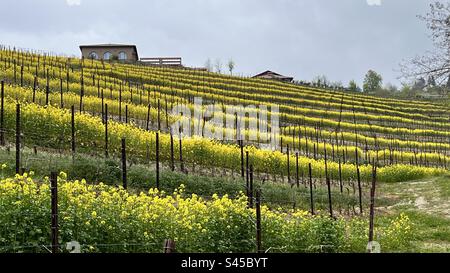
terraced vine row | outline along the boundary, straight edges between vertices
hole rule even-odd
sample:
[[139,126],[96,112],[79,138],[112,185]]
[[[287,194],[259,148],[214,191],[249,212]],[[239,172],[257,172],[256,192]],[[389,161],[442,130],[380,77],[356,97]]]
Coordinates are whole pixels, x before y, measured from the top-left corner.
[[[280,103],[280,118],[286,127],[283,128],[282,143],[291,147],[291,156],[296,151],[304,158],[313,157],[319,160],[326,151],[332,159],[350,163],[357,153],[367,163],[372,158],[383,158],[391,164],[406,163],[414,165],[427,165],[447,166],[450,141],[450,124],[448,114],[449,109],[443,105],[395,100],[384,100],[359,94],[328,91],[307,87],[255,79],[240,78],[190,70],[151,67],[52,57],[2,50],[0,54],[0,76],[4,76],[11,84],[29,86],[25,88],[8,87],[12,92],[9,96],[23,101],[43,104],[48,91],[49,103],[65,108],[80,104],[80,96],[83,101],[83,110],[96,115],[103,115],[104,103],[108,104],[111,116],[122,120],[124,115],[135,122],[133,128],[145,127],[146,120],[154,120],[160,115],[167,125],[180,118],[165,113],[177,103],[185,103],[191,110],[195,107],[192,102],[194,97],[202,97],[205,101],[234,105],[251,105]],[[271,173],[284,174],[287,167],[281,163],[287,156],[280,152],[278,162],[269,168]],[[260,110],[250,110],[249,117],[244,120],[245,125],[251,122],[259,123]],[[204,128],[215,131],[214,127],[204,119]],[[202,121],[195,121],[190,122],[192,127],[201,126]],[[264,164],[258,163],[259,171],[264,172]],[[244,135],[255,134],[251,131],[243,131]],[[155,107],[161,102],[159,114]],[[271,124],[261,124],[269,129]],[[258,146],[258,138],[254,143],[247,142]],[[224,168],[236,168],[225,164]],[[207,165],[210,158],[202,163]],[[214,142],[216,144],[227,145],[229,144]],[[48,90],[43,92],[42,85]],[[233,128],[231,134],[237,133]],[[61,93],[64,97],[61,103]],[[331,166],[337,162],[330,162]]]

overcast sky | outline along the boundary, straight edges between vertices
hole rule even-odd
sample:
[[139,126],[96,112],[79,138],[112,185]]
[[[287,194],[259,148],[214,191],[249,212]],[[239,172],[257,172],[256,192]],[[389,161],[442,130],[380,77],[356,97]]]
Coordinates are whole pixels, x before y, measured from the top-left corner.
[[303,80],[311,80],[317,75],[327,75],[330,80],[342,82],[346,85],[352,78],[361,82],[367,70],[373,69],[382,74],[385,82],[400,84],[397,79],[399,63],[431,48],[424,23],[418,20],[416,15],[427,13],[430,0],[136,0],[1,0],[0,43],[14,46],[52,51],[80,56],[78,45],[97,43],[124,43],[137,45],[140,57],[169,56],[181,56],[186,66],[204,66],[206,59],[221,59],[224,64],[231,58],[235,61],[237,74],[252,75],[268,69]]

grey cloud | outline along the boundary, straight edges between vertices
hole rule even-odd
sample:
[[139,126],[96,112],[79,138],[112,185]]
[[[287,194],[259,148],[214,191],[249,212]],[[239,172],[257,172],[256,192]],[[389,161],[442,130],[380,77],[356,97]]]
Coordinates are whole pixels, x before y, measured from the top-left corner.
[[430,47],[424,24],[417,20],[416,15],[427,12],[429,0],[385,0],[381,6],[368,6],[365,0],[282,0],[278,1],[270,0],[131,0],[127,1],[113,0],[83,0],[80,6],[68,6],[64,0],[3,0],[1,6],[12,11],[0,16],[0,43],[55,51],[78,55],[78,45],[82,43],[96,43],[111,42],[134,43],[138,45],[141,56],[181,55],[187,65],[202,66],[207,58],[221,58],[224,64],[230,56],[237,64],[236,72],[250,75],[266,69],[271,69],[306,80],[311,80],[315,75],[322,74],[328,75],[330,79],[345,82],[356,78],[360,83],[367,69],[375,69],[383,75],[386,82],[397,83],[395,70],[403,59],[419,54]]

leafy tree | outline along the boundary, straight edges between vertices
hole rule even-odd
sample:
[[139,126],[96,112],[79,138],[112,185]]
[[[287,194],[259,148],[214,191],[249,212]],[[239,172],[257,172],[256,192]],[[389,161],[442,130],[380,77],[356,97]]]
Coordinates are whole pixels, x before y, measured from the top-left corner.
[[366,75],[365,77],[363,86],[364,92],[368,93],[369,92],[373,92],[382,88],[382,76],[376,72],[372,70],[369,70]]
[[360,91],[360,89],[357,84],[355,80],[351,80],[349,83],[349,87],[348,87],[350,91],[356,92]]
[[389,83],[387,83],[384,88],[387,92],[393,94],[399,92],[399,90],[397,86],[393,84]]
[[231,58],[228,62],[227,67],[228,65],[228,69],[231,75],[233,74],[233,71],[235,67],[235,63]]

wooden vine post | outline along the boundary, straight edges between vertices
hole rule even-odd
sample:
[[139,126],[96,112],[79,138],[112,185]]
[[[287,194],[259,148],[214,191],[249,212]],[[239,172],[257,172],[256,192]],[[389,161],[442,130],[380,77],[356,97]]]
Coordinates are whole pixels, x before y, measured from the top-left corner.
[[311,214],[314,215],[315,215],[314,206],[313,186],[312,171],[312,165],[310,162],[308,165],[309,180],[310,194],[310,204]]
[[173,172],[175,171],[175,167],[174,150],[174,141],[172,131],[171,129],[170,134],[170,153],[171,167],[171,171]]
[[127,189],[127,170],[126,151],[126,139],[124,138],[122,138],[121,143],[121,152],[122,170],[122,176],[123,188],[126,189]]
[[73,158],[75,154],[76,145],[75,147],[75,109],[73,104],[71,107],[71,148]]
[[58,219],[58,192],[57,177],[57,173],[55,172],[51,172],[50,178],[51,188],[51,237],[52,241],[51,250],[53,254],[58,253],[59,251],[59,242],[58,238],[59,234]]
[[369,232],[369,242],[373,242],[374,238],[374,216],[375,196],[376,191],[377,175],[377,168],[375,164],[372,168],[372,182],[370,198],[370,213]]
[[20,113],[21,114],[20,104],[16,104],[16,149],[16,159],[15,168],[16,174],[19,174],[20,172],[20,158],[21,140],[21,123],[20,121],[21,117]]
[[250,166],[249,174],[250,178],[249,182],[248,195],[248,204],[249,208],[253,208],[253,165]]
[[262,240],[261,233],[262,235],[261,220],[261,191],[259,188],[256,192],[256,243],[257,249],[256,247],[257,253],[262,253]]
[[5,137],[4,118],[4,81],[1,81],[1,96],[0,115],[0,144],[1,146],[5,146]]
[[325,144],[324,147],[324,156],[325,162],[324,160],[325,166],[325,176],[327,187],[328,197],[329,209],[330,217],[332,218],[334,217],[333,214],[332,197],[331,192],[331,185],[330,178],[328,173],[328,169],[327,152]]
[[182,148],[183,147],[182,144],[182,136],[180,132],[179,137],[179,156],[180,166],[181,172],[185,172],[184,167],[183,157]]
[[108,158],[108,104],[105,104],[105,158]]
[[241,176],[243,179],[245,175],[244,168],[244,153],[243,140],[239,140],[240,148],[241,165]]
[[176,245],[174,240],[170,239],[166,239],[164,242],[163,249],[163,253],[167,254],[170,253],[174,253],[176,249]]
[[156,132],[156,186],[159,191],[160,187],[160,154],[159,147],[160,149],[159,140],[159,132]]

